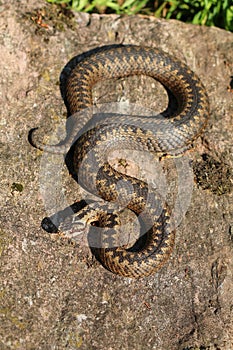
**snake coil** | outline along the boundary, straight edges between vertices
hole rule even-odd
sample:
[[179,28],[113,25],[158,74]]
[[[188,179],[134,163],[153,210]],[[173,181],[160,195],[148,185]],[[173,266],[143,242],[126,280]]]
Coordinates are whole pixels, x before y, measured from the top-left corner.
[[[73,164],[80,184],[89,191],[100,196],[104,200],[108,202],[115,202],[120,199],[117,186],[119,181],[126,190],[121,192],[121,202],[126,202],[126,207],[131,210],[142,219],[145,229],[142,237],[132,247],[117,246],[116,236],[120,225],[118,211],[113,209],[109,212],[109,205],[105,204],[92,208],[88,206],[77,213],[60,225],[59,229],[69,236],[73,236],[81,222],[97,222],[101,232],[97,246],[92,245],[94,253],[104,266],[111,271],[122,276],[138,278],[152,274],[164,264],[172,252],[175,238],[175,230],[171,223],[169,209],[155,190],[149,189],[147,183],[116,171],[108,162],[108,153],[118,145],[132,149],[137,149],[162,155],[178,155],[192,147],[192,143],[203,131],[207,123],[209,112],[208,98],[205,89],[199,79],[187,66],[168,54],[158,49],[127,45],[112,48],[104,47],[81,60],[72,70],[67,81],[65,97],[70,115],[74,115],[81,111],[92,107],[92,87],[101,80],[142,74],[153,78],[160,82],[165,88],[169,97],[174,96],[176,108],[170,116],[171,105],[159,116],[144,118],[140,116],[108,116],[98,124],[93,124],[86,132],[81,134],[75,143]],[[69,147],[77,136],[80,122],[78,118],[74,123],[72,131],[63,144],[53,146],[39,144],[32,137],[32,142],[34,146],[46,151],[53,152]],[[90,230],[98,231],[95,227],[90,226]]]

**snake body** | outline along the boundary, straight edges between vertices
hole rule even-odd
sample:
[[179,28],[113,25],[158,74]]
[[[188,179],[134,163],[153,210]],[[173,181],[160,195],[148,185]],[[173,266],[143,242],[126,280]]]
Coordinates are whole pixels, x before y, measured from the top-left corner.
[[[169,208],[155,190],[148,187],[146,182],[121,173],[114,169],[108,161],[108,153],[118,147],[137,149],[162,155],[178,155],[191,147],[193,142],[202,132],[206,126],[209,113],[209,107],[208,98],[204,87],[197,76],[183,63],[161,50],[128,45],[110,48],[103,48],[80,61],[71,72],[67,81],[66,92],[66,101],[71,115],[92,107],[92,87],[101,80],[142,74],[154,78],[164,86],[169,96],[173,96],[176,107],[172,112],[169,104],[167,110],[160,115],[149,118],[138,116],[107,117],[98,123],[93,125],[80,135],[74,146],[74,168],[80,184],[90,192],[99,196],[104,200],[108,202],[118,203],[118,211],[114,209],[110,210],[106,203],[94,208],[87,207],[61,224],[60,230],[65,231],[68,236],[74,235],[80,222],[98,223],[99,231],[91,225],[90,230],[97,232],[97,244],[92,244],[93,250],[97,257],[106,268],[115,273],[123,276],[135,278],[152,274],[164,264],[173,250],[175,235],[175,230],[171,222]],[[144,226],[143,233],[133,247],[117,246],[115,236],[120,224],[118,212],[123,205],[138,215],[142,221]],[[65,143],[57,146],[46,146],[33,142],[36,147],[50,152],[54,152],[71,144],[77,134],[80,122],[77,117],[70,134]],[[119,192],[119,182],[122,186]]]

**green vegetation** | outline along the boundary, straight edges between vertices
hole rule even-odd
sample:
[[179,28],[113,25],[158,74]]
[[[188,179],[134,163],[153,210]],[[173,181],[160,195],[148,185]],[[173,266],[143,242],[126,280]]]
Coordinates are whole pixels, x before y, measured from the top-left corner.
[[129,15],[139,13],[150,15],[154,15],[157,17],[169,19],[172,18],[195,24],[211,26],[217,26],[233,32],[233,4],[232,0],[175,0],[165,1],[157,0],[153,1],[149,0],[47,0],[48,2],[62,5],[75,11],[106,13],[128,14]]

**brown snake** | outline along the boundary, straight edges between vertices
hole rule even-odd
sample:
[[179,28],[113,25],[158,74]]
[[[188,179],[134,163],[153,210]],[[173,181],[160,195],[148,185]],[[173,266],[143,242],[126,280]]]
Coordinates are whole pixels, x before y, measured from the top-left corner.
[[[111,205],[105,203],[90,209],[89,205],[76,214],[66,219],[58,228],[71,238],[79,228],[80,223],[92,223],[89,230],[94,232],[90,236],[90,246],[97,257],[106,268],[115,273],[123,276],[136,278],[152,274],[164,264],[170,255],[174,246],[175,230],[170,221],[170,215],[168,207],[154,189],[149,189],[147,183],[143,181],[118,172],[108,163],[108,153],[120,146],[154,153],[161,155],[178,155],[192,147],[192,142],[199,136],[206,126],[209,113],[209,106],[208,99],[205,89],[199,79],[187,66],[168,54],[158,49],[129,46],[104,47],[81,60],[72,70],[68,78],[66,88],[66,99],[70,116],[76,114],[71,132],[63,143],[52,146],[40,144],[35,141],[33,135],[32,144],[38,148],[50,152],[61,152],[68,149],[75,139],[73,164],[80,185],[108,202],[118,203],[118,209],[110,209]],[[169,96],[173,96],[176,107],[171,114],[171,104],[162,114],[148,118],[140,116],[109,116],[97,123],[94,115],[87,131],[79,133],[80,127],[79,112],[92,108],[92,86],[103,79],[118,78],[140,74],[149,76],[160,82],[165,88]],[[119,214],[122,206],[132,210],[142,220],[143,232],[137,242],[132,247],[122,246],[117,246],[116,233],[120,226]],[[88,121],[83,113],[84,122]],[[122,187],[119,193],[119,182]]]

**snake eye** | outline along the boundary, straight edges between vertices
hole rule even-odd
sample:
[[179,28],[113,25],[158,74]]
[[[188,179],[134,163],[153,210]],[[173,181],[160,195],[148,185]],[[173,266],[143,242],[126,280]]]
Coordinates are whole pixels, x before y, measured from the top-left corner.
[[100,222],[98,221],[93,221],[89,224],[92,226],[97,227],[101,227],[100,224]]

